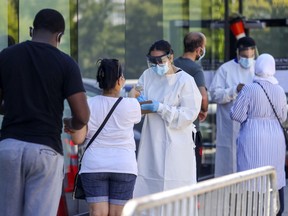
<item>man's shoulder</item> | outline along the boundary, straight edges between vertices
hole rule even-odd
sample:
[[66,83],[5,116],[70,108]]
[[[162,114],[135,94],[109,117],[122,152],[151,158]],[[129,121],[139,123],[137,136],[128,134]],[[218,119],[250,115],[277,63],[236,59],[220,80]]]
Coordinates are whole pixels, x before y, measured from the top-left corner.
[[216,72],[216,74],[220,74],[225,73],[225,74],[230,72],[234,72],[233,69],[233,68],[235,69],[239,66],[237,62],[236,63],[234,59],[227,61],[220,65]]
[[64,59],[68,62],[74,64],[72,65],[77,65],[76,61],[69,55],[68,54],[63,52],[64,51],[59,50],[59,52],[63,59]]
[[178,57],[180,58],[175,59],[174,61],[174,65],[182,69],[191,75],[194,75],[192,74],[200,71],[201,73],[203,70],[202,66],[196,62],[190,59],[186,58]]
[[4,51],[2,52],[9,52],[21,49],[22,47],[26,46],[26,41],[24,42],[20,42],[22,43],[15,44],[11,46],[5,48],[0,52]]
[[187,58],[179,57],[175,59],[174,62],[175,66],[177,64],[186,64],[194,66],[198,66],[201,67],[201,66],[191,59],[189,58]]
[[25,51],[26,42],[21,42],[21,43],[10,46],[0,51],[0,58],[4,61],[10,59],[10,60],[15,58],[15,56],[20,59],[28,55],[27,54]]
[[223,67],[221,68],[225,67],[236,66],[239,64],[234,60],[236,59],[231,59],[233,60],[230,60],[224,63],[220,66],[220,68]]

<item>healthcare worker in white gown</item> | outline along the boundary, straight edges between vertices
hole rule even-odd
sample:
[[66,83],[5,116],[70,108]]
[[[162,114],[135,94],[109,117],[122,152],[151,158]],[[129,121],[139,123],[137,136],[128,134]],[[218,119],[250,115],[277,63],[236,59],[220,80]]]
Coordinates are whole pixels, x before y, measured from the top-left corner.
[[152,100],[152,103],[141,105],[141,109],[149,112],[145,117],[141,135],[140,146],[138,156],[138,175],[136,182],[134,193],[134,197],[138,197],[196,183],[196,176],[195,145],[192,136],[192,131],[196,132],[193,122],[197,117],[200,110],[201,102],[201,95],[193,78],[187,73],[173,65],[173,51],[170,45],[167,41],[161,40],[155,42],[150,48],[147,57],[149,69],[145,70],[139,79],[138,85],[143,86],[143,90],[137,101]]
[[256,51],[256,45],[254,40],[250,37],[243,37],[238,40],[236,45],[237,49],[237,56],[236,58],[225,63],[217,70],[215,75],[209,88],[209,92],[211,97],[211,101],[217,103],[216,122],[216,145],[215,168],[215,177],[217,177],[233,173],[237,171],[236,152],[236,139],[238,135],[241,123],[231,120],[230,115],[230,110],[238,94],[245,84],[252,83],[254,75],[254,70]]

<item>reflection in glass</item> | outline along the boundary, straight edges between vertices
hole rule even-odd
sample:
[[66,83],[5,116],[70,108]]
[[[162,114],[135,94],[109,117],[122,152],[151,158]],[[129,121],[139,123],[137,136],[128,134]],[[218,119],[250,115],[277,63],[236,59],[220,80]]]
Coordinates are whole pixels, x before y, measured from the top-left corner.
[[30,40],[31,39],[29,33],[29,27],[33,25],[33,21],[35,16],[37,12],[44,8],[51,8],[56,10],[60,12],[63,16],[65,20],[65,31],[64,35],[61,40],[61,42],[59,48],[60,49],[65,52],[65,53],[70,54],[70,21],[69,0],[51,0],[47,1],[39,0],[29,0],[29,7],[27,7],[27,2],[22,0],[23,1],[19,1],[19,41],[22,42],[26,40]]
[[8,46],[8,42],[7,38],[8,32],[8,10],[7,12],[8,4],[8,0],[0,0],[0,6],[1,4],[0,11],[0,18],[1,22],[0,29],[0,51],[6,47]]

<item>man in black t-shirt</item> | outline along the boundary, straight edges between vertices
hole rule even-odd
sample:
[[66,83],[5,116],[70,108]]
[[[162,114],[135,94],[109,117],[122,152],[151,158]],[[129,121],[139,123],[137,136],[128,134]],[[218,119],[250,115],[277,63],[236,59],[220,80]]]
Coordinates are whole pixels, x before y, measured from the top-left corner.
[[198,118],[194,123],[197,130],[195,142],[196,147],[195,152],[196,152],[197,174],[197,179],[199,179],[200,170],[201,170],[202,141],[202,137],[199,126],[199,121],[203,121],[206,119],[208,110],[208,101],[207,88],[206,90],[204,75],[202,66],[195,61],[200,61],[205,55],[206,38],[204,34],[199,32],[189,32],[184,38],[183,43],[184,41],[184,54],[180,57],[174,60],[174,64],[189,74],[193,77],[197,85],[202,96],[201,109]]
[[72,115],[69,125],[75,129],[80,129],[87,124],[90,114],[78,65],[71,57],[57,49],[65,29],[64,17],[57,11],[50,9],[43,9],[36,14],[31,31],[32,41],[27,41],[2,50],[0,54],[0,103],[4,104],[2,109],[4,114],[1,131],[0,152],[0,171],[1,175],[0,182],[0,207],[2,215],[47,215],[56,216],[62,189],[64,173],[63,161],[64,162],[62,145],[60,136],[62,131],[62,121],[64,105],[64,100],[67,99],[71,109]]

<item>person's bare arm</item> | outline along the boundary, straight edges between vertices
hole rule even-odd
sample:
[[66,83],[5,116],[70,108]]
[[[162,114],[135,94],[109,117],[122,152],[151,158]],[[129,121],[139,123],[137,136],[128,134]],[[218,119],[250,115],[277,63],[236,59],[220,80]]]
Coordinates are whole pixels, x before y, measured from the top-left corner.
[[[69,134],[71,135],[71,139],[75,145],[78,145],[83,143],[86,137],[87,131],[87,126],[84,126],[82,129],[78,130],[74,130],[68,129],[65,127],[64,126],[64,131]],[[65,122],[66,121],[70,119],[66,118],[64,120],[64,124]]]
[[208,100],[208,96],[206,87],[201,86],[200,88],[199,86],[199,90],[202,96],[201,108],[200,112],[198,116],[200,122],[204,121],[206,119],[208,112],[208,105],[209,101]]
[[79,92],[68,97],[67,100],[69,104],[71,110],[72,118],[67,119],[66,122],[64,119],[65,126],[67,129],[78,130],[82,129],[88,122],[90,115],[90,111],[88,105],[86,96],[84,92]]

